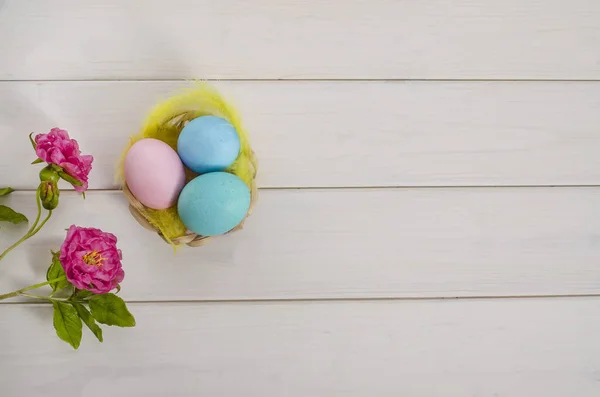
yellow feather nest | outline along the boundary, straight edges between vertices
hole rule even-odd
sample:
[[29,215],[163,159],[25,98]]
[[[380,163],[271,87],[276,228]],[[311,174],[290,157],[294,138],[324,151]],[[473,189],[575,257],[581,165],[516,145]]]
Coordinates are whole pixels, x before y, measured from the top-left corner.
[[[240,154],[234,163],[225,171],[234,174],[244,181],[252,191],[255,174],[254,154],[250,145],[248,136],[241,124],[240,118],[234,107],[225,100],[215,88],[204,82],[198,82],[191,88],[187,89],[159,104],[152,109],[139,133],[131,137],[127,146],[123,151],[117,166],[116,180],[121,187],[125,187],[124,168],[124,160],[128,151],[135,142],[145,138],[153,138],[163,141],[176,150],[178,137],[186,122],[201,116],[210,115],[218,116],[226,119],[233,125],[239,134],[241,146]],[[165,210],[155,210],[140,205],[135,208],[170,244],[174,244],[173,239],[186,235],[188,232],[178,215],[176,205]],[[187,182],[198,175],[186,168]]]

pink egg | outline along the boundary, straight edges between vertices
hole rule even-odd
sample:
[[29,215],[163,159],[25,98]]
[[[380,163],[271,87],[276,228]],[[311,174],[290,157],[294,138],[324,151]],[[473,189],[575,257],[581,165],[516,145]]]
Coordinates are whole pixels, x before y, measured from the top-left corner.
[[165,209],[174,205],[185,183],[185,172],[183,164],[175,150],[165,143],[156,139],[148,138],[136,142],[129,150],[126,156],[124,166],[125,180],[132,194],[144,205],[153,209]]

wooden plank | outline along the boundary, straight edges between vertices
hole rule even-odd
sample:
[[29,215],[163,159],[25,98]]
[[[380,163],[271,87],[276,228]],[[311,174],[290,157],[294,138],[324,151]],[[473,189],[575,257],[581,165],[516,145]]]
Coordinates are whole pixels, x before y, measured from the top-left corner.
[[[496,82],[409,82],[223,82],[215,84],[237,103],[243,113],[260,161],[259,184],[263,187],[537,185],[577,185],[600,184],[600,94],[600,83],[584,82],[522,82],[518,83]],[[37,171],[25,165],[34,158],[27,136],[30,131],[44,132],[55,126],[66,128],[79,140],[82,148],[94,154],[96,159],[91,177],[91,188],[114,188],[114,167],[128,136],[137,131],[148,110],[159,100],[185,86],[178,82],[109,82],[37,83],[0,83],[0,147],[2,183],[19,188],[34,189],[38,184]]]
[[199,395],[222,396],[368,396],[461,397],[465,396],[562,397],[575,394],[579,397],[596,397],[600,392],[600,346],[598,342],[600,298],[546,299],[451,301],[308,302],[225,304],[134,304],[129,307],[138,319],[134,329],[105,328],[103,344],[98,343],[85,328],[83,345],[77,353],[55,336],[51,323],[51,308],[47,305],[1,305],[0,310],[0,339],[6,342],[0,350],[0,377],[4,394],[59,397],[68,389],[74,395],[103,396],[108,386],[113,397],[162,396],[195,397]]
[[[93,226],[117,234],[123,251],[126,274],[122,294],[131,301],[350,298],[429,297],[599,294],[600,220],[597,216],[600,188],[498,188],[456,189],[270,190],[261,192],[257,208],[242,231],[219,239],[202,248],[184,248],[176,253],[156,236],[138,225],[129,214],[125,199],[117,192],[90,192],[86,200],[71,194],[63,194],[56,215],[41,233],[5,258],[1,265],[0,291],[8,292],[43,280],[49,261],[49,249],[59,249],[68,225]],[[35,212],[33,193],[20,192],[5,200],[32,217]],[[24,227],[4,227],[0,236],[0,247],[7,247],[23,233]]]
[[280,79],[599,79],[600,75],[598,52],[600,45],[600,3],[588,0],[501,1],[491,0],[429,0],[416,1],[370,0],[320,1],[264,0],[249,2],[242,0],[174,0],[167,2],[156,0],[51,0],[4,0],[0,16],[0,79],[11,80],[36,79],[179,79],[183,78]]

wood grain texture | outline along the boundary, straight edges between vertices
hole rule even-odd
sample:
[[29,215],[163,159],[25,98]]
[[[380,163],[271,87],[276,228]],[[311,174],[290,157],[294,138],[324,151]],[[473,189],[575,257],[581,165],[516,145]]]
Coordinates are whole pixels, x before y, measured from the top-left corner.
[[[58,249],[69,225],[94,226],[118,235],[126,273],[121,294],[138,320],[135,329],[104,328],[105,344],[98,344],[86,328],[81,350],[75,353],[54,335],[50,305],[0,303],[0,396],[230,397],[385,396],[430,397],[597,397],[600,393],[599,311],[600,307],[600,186],[600,2],[589,0],[348,0],[344,1],[294,0],[0,0],[0,184],[24,190],[0,199],[33,218],[37,168],[26,164],[35,158],[26,135],[58,126],[67,129],[96,160],[86,201],[72,192],[63,192],[59,209],[43,231],[0,262],[0,293],[44,280],[52,249]],[[136,132],[150,107],[194,78],[231,80],[214,83],[239,104],[260,162],[258,207],[241,232],[219,239],[204,248],[174,250],[134,221],[113,181],[115,163],[129,135]],[[17,240],[27,227],[2,224],[0,250]]]
[[130,307],[137,318],[137,327],[132,329],[105,328],[105,341],[101,346],[86,329],[80,351],[76,353],[53,334],[50,306],[1,305],[0,310],[0,339],[6,342],[0,351],[2,390],[6,396],[17,395],[59,397],[68,389],[71,395],[90,397],[105,396],[108,387],[113,397],[271,396],[357,396],[462,397],[466,396],[563,397],[575,394],[579,397],[596,397],[600,392],[600,346],[593,342],[600,331],[599,298],[560,299],[388,302],[324,302],[223,304],[135,304]]
[[[481,188],[466,189],[300,190],[270,190],[261,192],[257,208],[241,232],[215,240],[205,247],[182,249],[176,253],[158,237],[138,225],[129,214],[125,199],[117,192],[90,192],[85,201],[74,194],[64,194],[56,215],[37,236],[12,253],[3,261],[0,291],[11,291],[43,280],[49,263],[49,249],[58,249],[69,225],[92,226],[117,234],[123,251],[126,274],[122,296],[132,301],[358,298],[544,295],[599,294],[600,220],[597,216],[600,188]],[[32,217],[35,212],[33,193],[14,193],[8,202]],[[22,234],[24,227],[5,227],[0,237],[0,247],[7,247]]]
[[167,2],[159,0],[2,0],[0,11],[0,80],[88,79],[149,79],[212,78],[247,79],[600,79],[600,26],[600,2],[587,0],[480,0],[407,0],[347,0],[342,2],[311,0],[263,0],[250,2],[243,0],[174,0]]
[[[443,82],[220,82],[215,84],[235,102],[242,112],[260,162],[259,185],[265,187],[421,186],[520,185],[600,185],[600,82]],[[38,182],[36,170],[24,165],[35,158],[26,135],[31,131],[44,132],[56,126],[68,129],[83,149],[96,157],[90,183],[91,188],[102,189],[113,188],[115,164],[130,134],[137,132],[147,112],[159,100],[186,86],[180,82],[72,82],[73,83],[0,83],[0,139],[6,143],[0,146],[0,184],[34,190]]]

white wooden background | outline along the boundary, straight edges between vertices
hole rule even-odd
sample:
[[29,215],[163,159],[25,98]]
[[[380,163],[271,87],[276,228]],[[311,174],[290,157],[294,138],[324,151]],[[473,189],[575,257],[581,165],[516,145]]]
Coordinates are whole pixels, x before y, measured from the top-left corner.
[[[59,247],[68,224],[96,226],[119,235],[126,273],[122,294],[138,321],[136,329],[106,329],[103,345],[86,332],[77,353],[53,334],[50,306],[23,302],[0,304],[0,396],[230,397],[436,396],[465,397],[598,397],[600,390],[600,4],[595,0],[169,0],[0,0],[0,183],[21,190],[4,200],[27,214],[34,214],[33,190],[38,183],[27,135],[57,126],[67,129],[96,159],[87,200],[65,192],[57,214],[40,235],[11,254],[0,266],[0,291],[9,291],[44,279],[49,249]],[[243,231],[202,247],[177,252],[135,223],[113,181],[114,164],[129,134],[136,132],[150,107],[194,78],[210,79],[239,105],[261,163],[259,205]],[[0,249],[23,233],[23,227],[2,227]]]

